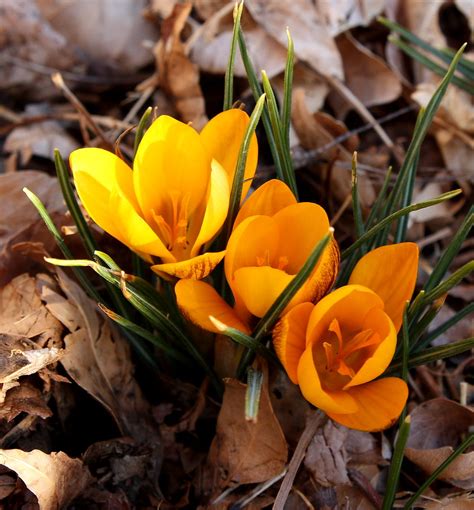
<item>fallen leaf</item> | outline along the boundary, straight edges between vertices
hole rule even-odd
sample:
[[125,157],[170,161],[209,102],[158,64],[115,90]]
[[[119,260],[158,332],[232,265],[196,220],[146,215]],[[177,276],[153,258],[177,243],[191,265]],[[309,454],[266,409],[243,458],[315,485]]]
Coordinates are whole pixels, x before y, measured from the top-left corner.
[[16,275],[27,271],[36,261],[12,253],[12,248],[16,243],[35,240],[44,244],[46,251],[52,252],[56,249],[56,244],[51,234],[47,229],[35,208],[23,192],[23,187],[28,187],[41,199],[56,225],[65,224],[71,220],[66,220],[66,207],[57,180],[42,172],[30,170],[0,175],[0,232],[0,285],[3,285]]
[[461,495],[448,496],[439,500],[435,501],[418,501],[417,504],[418,507],[428,510],[473,510],[474,506],[474,494],[465,494]]
[[[199,82],[199,69],[186,55],[184,45],[181,40],[181,35],[192,6],[190,3],[175,4],[172,14],[162,22],[162,36],[156,45],[154,51],[156,61],[157,73],[150,81],[156,80],[174,103],[176,110],[182,121],[186,123],[191,122],[196,129],[200,130],[207,121],[204,99]],[[146,82],[140,87],[146,87]]]
[[52,412],[47,405],[41,391],[28,382],[24,382],[19,386],[15,387],[10,390],[7,395],[4,402],[0,406],[0,419],[3,419],[9,422],[15,418],[20,414],[24,412],[30,415],[38,416],[44,419],[52,416]]
[[287,42],[286,28],[288,27],[294,41],[295,55],[324,76],[333,76],[342,80],[344,76],[341,57],[326,22],[310,0],[293,0],[289,2],[282,2],[278,0],[247,0],[246,5],[252,16],[268,33],[272,37],[286,48]]
[[[53,158],[54,149],[58,149],[64,158],[68,158],[70,153],[78,147],[77,143],[65,130],[58,122],[50,121],[44,121],[25,126],[21,126],[16,128],[11,131],[5,140],[4,149],[7,152],[19,153],[22,166],[28,164],[33,155],[49,159]],[[25,115],[39,115],[45,112],[44,105],[33,105],[26,106]]]
[[304,460],[304,464],[315,481],[320,485],[324,487],[330,487],[342,484],[350,484],[347,472],[347,455],[344,445],[347,435],[347,429],[336,424],[329,419],[324,426],[318,430],[309,444]]
[[84,3],[80,0],[36,0],[41,14],[50,25],[67,40],[70,48],[75,46],[81,50],[85,60],[107,67],[115,69],[123,74],[137,70],[153,60],[151,51],[145,47],[143,43],[148,40],[154,41],[158,34],[157,29],[143,17],[143,12],[147,4],[145,0],[96,0],[87,4],[87,16],[84,15]]
[[139,442],[147,441],[151,444],[159,444],[157,431],[150,419],[151,410],[134,378],[129,346],[117,332],[111,328],[110,324],[98,311],[96,303],[90,300],[79,286],[58,269],[58,282],[64,296],[50,288],[44,287],[42,296],[47,308],[70,332],[64,339],[65,353],[60,362],[74,381],[102,404],[111,413],[123,433],[129,434]]
[[38,499],[38,503],[41,510],[58,510],[64,508],[90,484],[92,479],[88,470],[79,459],[73,459],[62,452],[47,454],[39,450],[34,450],[27,452],[16,449],[0,450],[0,463],[17,473],[29,489]]
[[[407,458],[429,474],[433,472],[453,451],[458,445],[474,424],[474,411],[453,401],[442,398],[437,398],[423,403],[412,411],[410,433],[405,452]],[[461,453],[439,476],[439,479],[446,481],[456,486],[469,490],[474,489],[474,452]]]
[[208,461],[211,469],[214,473],[214,486],[221,488],[233,483],[257,483],[265,481],[282,472],[287,461],[288,449],[283,433],[273,411],[268,393],[268,389],[264,383],[262,387],[258,417],[256,423],[245,420],[245,403],[246,385],[232,379],[227,379],[222,406],[218,417],[216,435],[211,445]]

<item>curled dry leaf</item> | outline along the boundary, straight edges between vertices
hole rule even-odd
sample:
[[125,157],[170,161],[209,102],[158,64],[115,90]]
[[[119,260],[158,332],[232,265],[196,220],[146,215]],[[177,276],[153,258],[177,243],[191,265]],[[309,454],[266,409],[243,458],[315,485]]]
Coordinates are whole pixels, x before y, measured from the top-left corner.
[[0,419],[3,419],[9,422],[15,418],[20,414],[24,412],[28,413],[29,415],[38,416],[44,419],[52,416],[52,412],[47,405],[41,391],[28,382],[22,382],[22,385],[12,388],[7,394],[5,400],[0,406]]
[[330,487],[342,484],[350,484],[347,472],[347,453],[344,447],[345,442],[347,438],[347,429],[336,424],[329,419],[324,426],[318,430],[312,439],[308,447],[304,460],[304,464],[315,481],[320,485],[324,487]]
[[55,248],[55,242],[35,208],[22,191],[23,187],[29,187],[42,201],[55,222],[59,226],[68,222],[65,215],[66,209],[57,180],[43,172],[35,171],[22,171],[11,174],[0,174],[0,285],[5,284],[14,276],[29,269],[33,261],[25,257],[20,257],[12,252],[12,247],[17,243],[34,240],[43,243],[46,250],[52,252]]
[[[443,398],[438,398],[426,402],[417,407],[411,414],[411,427],[405,455],[428,474],[432,473],[452,452],[464,438],[474,424],[474,410]],[[468,452],[460,455],[440,474],[439,478],[461,488],[470,490],[474,489],[474,452]]]
[[[191,3],[175,4],[172,14],[162,22],[162,36],[154,48],[157,70],[157,74],[150,80],[157,82],[171,98],[178,114],[183,122],[192,122],[195,128],[200,130],[207,121],[204,99],[199,82],[199,69],[186,55],[184,45],[181,40],[181,35],[192,7]],[[146,87],[149,80],[140,86]]]
[[16,449],[0,450],[0,463],[17,473],[27,487],[38,499],[39,509],[44,510],[58,510],[64,508],[88,486],[92,479],[88,470],[79,459],[73,459],[62,452],[48,454],[38,450],[26,452]]
[[288,450],[284,435],[273,411],[269,396],[266,381],[262,386],[258,417],[256,423],[245,420],[245,403],[246,385],[236,380],[227,379],[222,405],[218,418],[216,435],[211,445],[208,462],[213,475],[214,488],[222,488],[232,483],[257,483],[265,481],[281,473],[284,469],[288,454]]
[[78,285],[67,277],[62,271],[58,270],[58,282],[64,296],[50,288],[45,287],[42,296],[48,310],[71,332],[64,337],[65,352],[61,362],[71,378],[80,386],[105,406],[115,419],[122,432],[130,435],[139,442],[146,441],[151,445],[158,445],[159,441],[157,432],[150,420],[151,412],[134,377],[129,347],[125,341],[98,312],[96,304],[90,300]]
[[246,5],[252,16],[268,33],[286,48],[287,43],[286,28],[288,27],[294,40],[295,50],[295,55],[324,76],[333,76],[343,80],[342,60],[325,20],[315,7],[311,0],[293,0],[289,2],[282,2],[278,0],[247,0]]

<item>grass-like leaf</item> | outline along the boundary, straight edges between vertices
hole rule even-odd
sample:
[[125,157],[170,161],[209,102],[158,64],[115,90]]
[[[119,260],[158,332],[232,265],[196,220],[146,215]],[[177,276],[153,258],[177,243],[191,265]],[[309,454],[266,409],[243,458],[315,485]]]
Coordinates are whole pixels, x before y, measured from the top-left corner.
[[259,406],[262,388],[263,380],[264,379],[262,371],[249,368],[247,375],[247,387],[245,397],[245,420],[257,423]]
[[284,77],[283,102],[281,116],[281,121],[283,132],[283,136],[288,152],[290,149],[290,135],[292,96],[292,89],[294,69],[294,44],[289,29],[286,29],[287,34],[288,44],[287,57]]
[[399,429],[397,438],[389,470],[386,488],[382,506],[382,510],[392,510],[396,492],[398,486],[402,462],[403,462],[405,447],[408,439],[410,428],[410,416],[407,416]]
[[352,173],[351,171],[352,179],[351,183],[352,185],[352,203],[353,213],[356,230],[357,237],[361,237],[365,231],[361,208],[359,197],[358,186],[357,161],[357,152],[354,152],[352,159]]
[[282,179],[289,187],[297,198],[298,196],[295,174],[291,155],[288,144],[285,138],[284,128],[279,114],[276,99],[268,77],[265,71],[262,71],[262,78],[263,88],[266,95],[266,105],[268,110],[271,127],[282,167]]
[[234,67],[238,36],[243,8],[243,0],[235,4],[233,15],[234,22],[228,63],[225,75],[224,94],[223,111],[230,109],[233,103],[233,93],[234,71]]
[[146,130],[150,117],[152,113],[153,109],[152,107],[148,107],[143,114],[138,124],[136,131],[134,142],[134,154],[136,154],[137,150]]

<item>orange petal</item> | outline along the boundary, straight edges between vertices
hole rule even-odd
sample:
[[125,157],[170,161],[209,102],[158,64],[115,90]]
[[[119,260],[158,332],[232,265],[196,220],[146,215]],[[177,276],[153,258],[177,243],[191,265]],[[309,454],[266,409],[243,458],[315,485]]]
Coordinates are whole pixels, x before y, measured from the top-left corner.
[[[218,161],[226,171],[229,180],[230,188],[232,184],[239,152],[245,133],[249,123],[249,116],[243,111],[239,109],[229,109],[217,115],[208,122],[200,134],[202,142],[207,150],[210,156]],[[242,198],[246,197],[255,173],[258,159],[258,146],[255,134],[252,137],[248,153],[244,175],[244,180]]]
[[198,280],[208,276],[224,257],[225,251],[219,252],[207,252],[203,254],[184,261],[161,264],[152,266],[151,269],[158,274],[163,273],[182,279]]
[[405,382],[401,379],[392,377],[388,377],[350,388],[348,391],[357,404],[359,409],[355,412],[350,414],[339,414],[331,411],[327,412],[329,417],[347,427],[363,431],[369,431],[374,432],[383,430],[393,425],[400,415],[406,403],[408,396],[408,388]]
[[379,296],[371,290],[360,285],[347,285],[337,289],[326,296],[317,303],[311,315],[308,326],[307,339],[307,345],[322,339],[322,335],[326,333],[333,319],[337,319],[341,325],[341,329],[348,331],[361,331],[366,316],[374,307],[383,310],[383,302]]
[[279,241],[279,232],[275,223],[272,218],[265,216],[253,216],[246,219],[234,230],[229,239],[227,246],[227,251],[225,259],[225,272],[227,280],[231,286],[234,276],[235,271],[242,267],[262,265],[269,265],[276,258]]
[[266,266],[260,267],[242,267],[235,272],[232,284],[233,292],[239,295],[248,310],[254,315],[258,317],[263,317],[270,307],[285,288],[294,277],[281,270]]
[[211,168],[211,158],[204,146],[199,135],[193,128],[166,115],[161,115],[149,128],[141,141],[134,160],[134,168],[133,175],[135,192],[143,214],[148,223],[153,224],[154,214],[162,216],[169,225],[173,224],[173,214],[172,199],[183,199],[186,207],[187,217],[191,216],[206,197],[208,190]]
[[390,363],[394,355],[397,341],[397,334],[394,326],[391,320],[385,312],[377,307],[369,311],[364,320],[362,327],[363,330],[372,330],[380,336],[381,340],[372,355],[368,358],[357,372],[353,378],[344,388],[345,389],[371,381],[383,373]]
[[210,317],[214,317],[223,324],[248,334],[250,333],[249,328],[239,319],[234,311],[221,297],[212,286],[204,282],[195,280],[183,280],[177,282],[175,289],[178,305],[185,316],[186,316],[194,323],[206,330],[217,333],[221,333],[221,330],[211,321]]
[[323,389],[322,384],[315,366],[313,355],[313,349],[311,345],[306,348],[302,355],[298,364],[297,375],[298,383],[302,393],[306,400],[327,413],[354,413],[358,408],[356,401],[351,396],[348,391],[338,390],[340,391],[331,391]]
[[314,307],[313,303],[301,303],[293,308],[286,314],[282,317],[273,330],[272,334],[275,351],[278,357],[282,363],[290,379],[294,384],[298,384],[297,370],[299,361],[305,349],[306,337],[306,329],[309,319],[310,314]]
[[318,302],[330,290],[334,283],[338,272],[340,259],[340,254],[338,244],[333,238],[325,250],[317,264],[313,272],[305,283],[295,296],[295,301],[305,301]]
[[304,202],[291,205],[279,211],[273,216],[273,220],[277,223],[280,233],[279,255],[287,256],[288,260],[288,266],[284,269],[291,274],[297,274],[317,244],[329,231],[329,221],[326,213],[323,208],[316,204],[307,202]]
[[293,194],[288,186],[280,180],[273,179],[260,186],[257,190],[252,193],[244,203],[240,209],[233,226],[234,229],[245,219],[251,216],[258,215],[272,216],[282,209],[297,202]]
[[392,320],[398,333],[402,323],[404,309],[406,301],[411,299],[415,287],[418,268],[419,249],[415,243],[402,243],[380,247],[370,252],[359,260],[352,273],[348,283],[363,285],[371,289],[381,297],[385,304],[385,311]]

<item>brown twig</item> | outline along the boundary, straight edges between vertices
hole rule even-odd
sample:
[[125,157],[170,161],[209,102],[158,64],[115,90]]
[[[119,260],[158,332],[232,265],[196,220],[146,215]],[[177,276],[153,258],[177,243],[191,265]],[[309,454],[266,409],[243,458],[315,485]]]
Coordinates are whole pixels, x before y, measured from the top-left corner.
[[378,509],[382,508],[383,501],[379,493],[375,490],[370,482],[364,474],[357,470],[352,468],[348,468],[348,474],[350,479],[354,484],[354,485],[360,489],[371,503]]
[[299,440],[292,458],[289,464],[287,473],[281,485],[273,506],[273,510],[283,510],[297,473],[305,454],[309,444],[319,427],[327,420],[327,416],[318,410],[311,415]]

